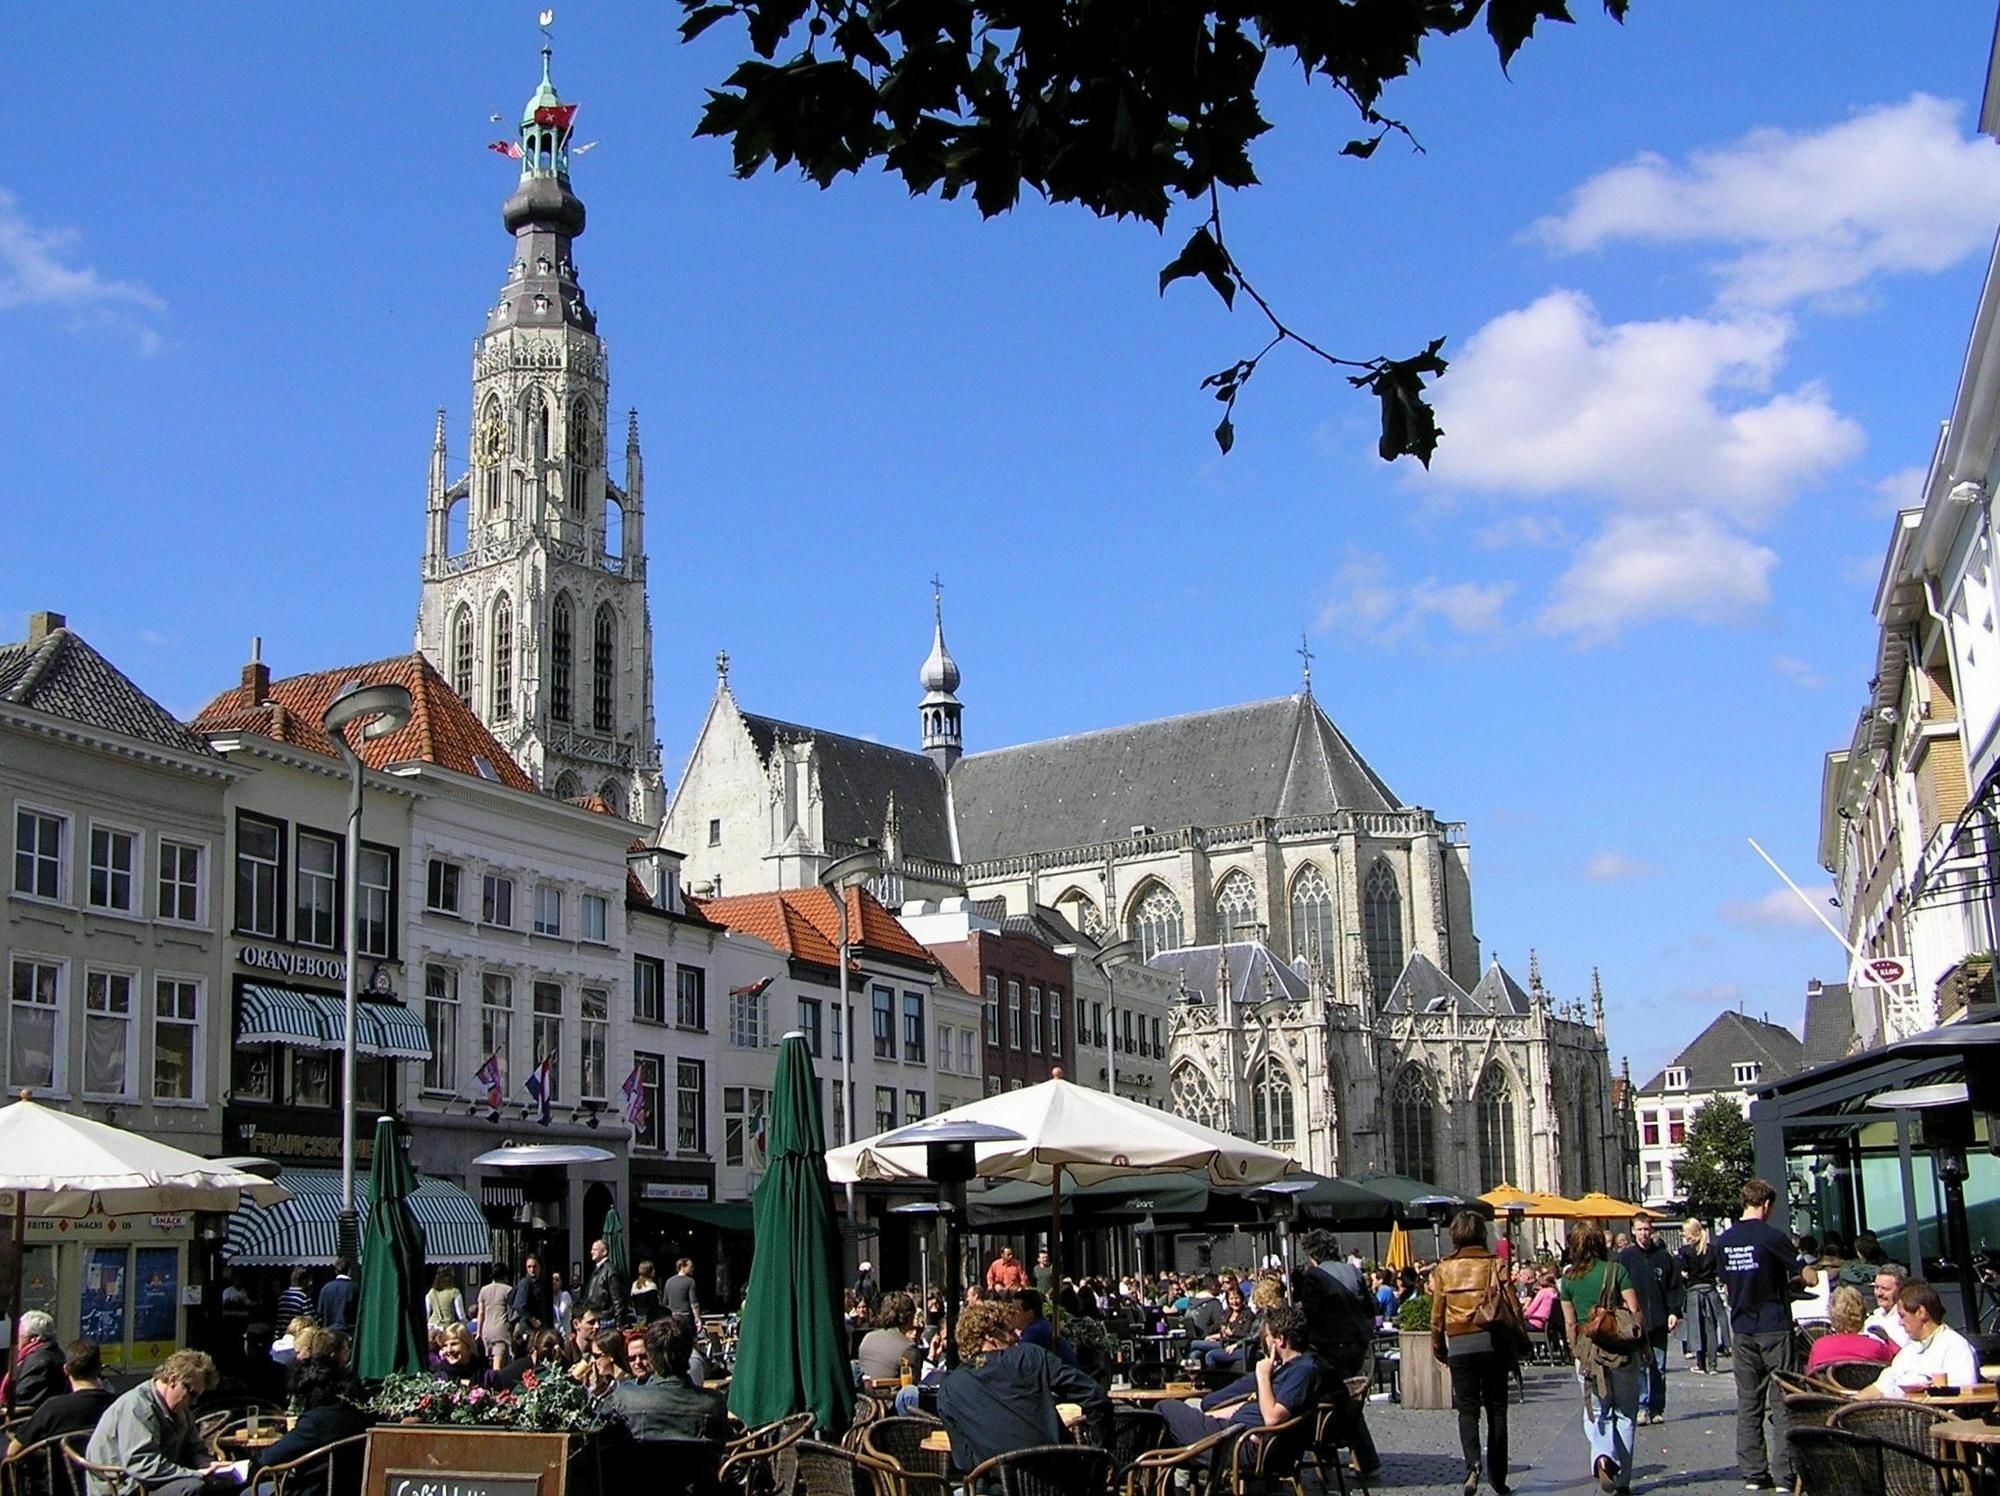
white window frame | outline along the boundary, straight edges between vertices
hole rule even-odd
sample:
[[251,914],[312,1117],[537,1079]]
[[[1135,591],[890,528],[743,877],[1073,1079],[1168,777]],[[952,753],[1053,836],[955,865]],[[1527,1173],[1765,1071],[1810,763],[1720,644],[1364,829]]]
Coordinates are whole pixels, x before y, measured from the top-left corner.
[[[85,989],[82,1030],[83,1053],[79,1093],[87,1097],[118,1101],[137,1099],[133,1085],[136,1021],[141,1000],[138,968],[93,962],[85,965]],[[91,1029],[97,1022],[119,1022],[123,1029],[121,1076],[122,1084],[120,1090],[91,1089],[90,1084]],[[107,999],[110,994],[109,983],[115,979],[125,982],[125,1006],[122,1016],[109,1007],[101,1010],[92,1006],[91,982],[96,977],[105,977]]]
[[580,921],[579,938],[586,943],[603,944],[608,943],[608,900],[603,894],[583,893],[580,899]]
[[[665,962],[660,958],[635,953],[633,960],[633,1018],[635,1022],[657,1025],[666,1023],[664,1002]],[[641,980],[641,972],[652,972],[657,978],[649,984]],[[650,1012],[642,1007],[648,997],[647,987],[650,986]]]
[[[205,1046],[203,1041],[207,1006],[206,984],[200,976],[170,971],[154,971],[151,992],[152,1033],[149,1093],[153,1105],[172,1107],[200,1107],[205,1105]],[[191,1028],[189,1079],[190,1094],[185,1097],[162,1095],[160,1088],[160,1037],[167,1029]],[[161,987],[169,982],[193,989],[194,1015],[191,1020],[165,1016],[161,1006]]]
[[[498,1055],[504,1102],[521,1077],[514,1076],[511,1059],[514,1007],[514,980],[512,972],[486,969],[480,972],[480,1063],[482,1067],[489,1056]],[[495,990],[490,983],[501,984],[497,990],[506,997],[504,1004],[491,1001]],[[492,1042],[496,1031],[502,1036],[499,1043]]]
[[1756,1085],[1760,1082],[1761,1066],[1760,1062],[1733,1062],[1734,1084],[1738,1087]]
[[[676,1079],[675,1095],[676,1105],[673,1133],[675,1155],[685,1157],[707,1157],[706,1089],[707,1075],[706,1060],[700,1057],[679,1055],[673,1057]],[[693,1131],[691,1140],[683,1130],[683,1100],[693,1096],[695,1104],[692,1111]],[[686,1085],[691,1072],[686,1067],[692,1067],[693,1087]]]
[[[463,863],[455,859],[431,853],[427,855],[425,866],[425,909],[462,918],[465,872]],[[435,881],[438,885],[450,883],[451,903],[433,901],[433,868],[449,869],[450,877],[437,877]]]
[[[608,1064],[611,991],[608,985],[583,985],[580,990],[578,1095],[580,1101],[605,1102],[608,1082]],[[595,1090],[591,1084],[593,1077],[593,1056],[595,1060]]]
[[[433,1049],[432,1058],[424,1063],[423,1090],[430,1094],[459,1095],[463,1078],[457,1073],[461,1015],[461,972],[449,962],[428,961],[423,964],[423,1016]],[[432,992],[430,978],[434,972],[446,978],[440,992]],[[431,1020],[433,1004],[441,1009],[439,1026],[433,1030]]]
[[1664,1072],[1663,1087],[1667,1090],[1685,1091],[1688,1087],[1688,1073],[1685,1067],[1677,1066],[1668,1066]]
[[[155,839],[154,864],[155,917],[162,922],[193,928],[208,929],[207,873],[212,844],[204,840],[162,834]],[[177,877],[170,880],[160,863],[170,850],[194,852],[195,856],[194,876],[191,885],[194,898],[193,918],[184,919],[168,911],[167,891],[170,887],[176,891],[191,886]]]
[[[562,1048],[562,1029],[564,1025],[565,992],[562,981],[537,977],[530,982],[530,1038],[529,1073],[535,1073],[544,1057],[554,1056],[548,1072],[549,1098],[552,1104],[565,1093],[559,1078],[563,1063]],[[553,1007],[545,1005],[552,999]]]
[[[67,904],[70,899],[71,884],[70,867],[73,855],[75,818],[67,812],[45,804],[17,799],[14,803],[11,844],[14,859],[9,887],[15,897],[47,904]],[[19,882],[19,870],[21,818],[24,814],[51,819],[57,823],[58,844],[54,856],[56,867],[56,892],[53,896],[22,888]],[[46,857],[38,842],[33,857],[38,865]]]
[[952,1027],[948,1024],[940,1022],[936,1028],[936,1067],[940,1073],[951,1074],[954,1061],[954,1035]]
[[534,885],[532,927],[533,934],[548,937],[561,937],[562,931],[563,891],[559,885],[539,881]]
[[[382,960],[392,959],[396,953],[395,914],[396,854],[390,847],[363,842],[360,846],[356,871],[358,909],[357,914],[356,941],[360,956]],[[378,900],[380,908],[381,946],[378,950],[369,944],[371,908]],[[378,857],[383,860],[384,881],[378,884],[368,881],[369,859]]]
[[[9,953],[7,998],[7,1024],[8,1052],[5,1071],[9,1089],[43,1089],[48,1095],[62,1096],[67,1094],[69,961],[61,957],[25,950],[15,950]],[[12,1067],[20,1048],[14,1041],[13,1024],[17,1007],[13,993],[15,967],[23,964],[53,969],[55,974],[53,1004],[19,1005],[52,1011],[50,1080],[46,1088],[36,1087],[32,1079],[15,1077]]]
[[967,1076],[977,1076],[979,1072],[978,1045],[978,1034],[975,1028],[965,1028],[960,1031],[960,1071]]
[[[290,908],[291,936],[294,943],[320,949],[339,949],[344,938],[342,906],[345,850],[342,836],[299,824],[292,829],[292,877],[293,891]],[[306,895],[309,879],[315,887],[324,880],[328,918],[327,939],[313,939],[306,918]],[[305,866],[305,849],[308,841],[324,845],[332,851],[332,872],[308,871]],[[317,913],[316,899],[312,912]]]
[[[91,912],[125,918],[141,918],[144,912],[143,871],[145,864],[145,837],[142,829],[126,824],[92,817],[88,827],[88,854],[85,884],[85,905]],[[126,881],[126,899],[123,905],[109,901],[110,878],[117,876],[117,869],[106,862],[107,902],[97,902],[93,896],[93,886],[99,867],[96,855],[96,844],[100,831],[106,836],[108,844],[115,838],[129,838],[129,858],[124,874]]]

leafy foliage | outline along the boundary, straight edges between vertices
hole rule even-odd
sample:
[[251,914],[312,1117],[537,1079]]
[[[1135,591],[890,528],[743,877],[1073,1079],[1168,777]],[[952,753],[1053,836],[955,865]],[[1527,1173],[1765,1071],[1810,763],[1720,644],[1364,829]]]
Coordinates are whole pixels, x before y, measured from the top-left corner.
[[1676,1171],[1678,1187],[1685,1197],[1688,1214],[1706,1221],[1735,1217],[1741,1205],[1741,1188],[1754,1175],[1754,1135],[1751,1123],[1736,1102],[1720,1096],[1703,1104],[1689,1120],[1684,1136],[1684,1157]]
[[493,1390],[447,1380],[423,1372],[389,1375],[368,1404],[369,1410],[386,1420],[545,1432],[579,1431],[590,1426],[593,1420],[588,1391],[579,1383],[562,1374],[539,1378],[532,1371],[525,1376],[518,1391]]
[[[988,218],[1013,208],[1025,190],[1108,217],[1137,218],[1162,230],[1177,202],[1206,202],[1209,217],[1160,274],[1161,291],[1178,279],[1201,277],[1232,309],[1239,289],[1252,299],[1275,333],[1262,352],[1202,381],[1226,407],[1214,438],[1225,453],[1233,446],[1236,397],[1266,353],[1289,340],[1328,362],[1360,370],[1348,382],[1375,394],[1382,411],[1381,457],[1413,456],[1427,465],[1441,432],[1423,395],[1425,378],[1444,373],[1440,337],[1415,357],[1350,359],[1326,351],[1289,329],[1254,290],[1222,240],[1219,191],[1257,185],[1250,144],[1269,129],[1257,92],[1272,56],[1347,97],[1364,129],[1341,154],[1367,161],[1392,132],[1414,141],[1405,125],[1378,109],[1385,86],[1419,66],[1422,44],[1484,25],[1504,71],[1540,22],[1571,22],[1566,0],[904,0],[683,0],[682,37],[690,42],[724,19],[741,19],[752,51],[708,97],[697,133],[730,140],[737,174],[793,167],[823,188],[874,161],[901,177],[913,194],[968,195]],[[1622,21],[1630,0],[1601,0],[1608,15]]]
[[1398,1330],[1425,1332],[1430,1331],[1432,1312],[1432,1300],[1430,1295],[1421,1292],[1413,1295],[1398,1308],[1394,1319]]

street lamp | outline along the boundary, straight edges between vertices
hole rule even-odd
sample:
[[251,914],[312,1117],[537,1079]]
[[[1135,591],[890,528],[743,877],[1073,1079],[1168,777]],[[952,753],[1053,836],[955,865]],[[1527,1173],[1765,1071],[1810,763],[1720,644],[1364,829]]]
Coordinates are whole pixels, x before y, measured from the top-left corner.
[[1077,944],[1060,945],[1055,948],[1056,954],[1072,960],[1084,954],[1103,976],[1106,990],[1107,1053],[1107,1090],[1115,1097],[1117,1029],[1112,969],[1138,959],[1142,953],[1137,942],[1128,938],[1099,946],[1092,952]]
[[[833,862],[821,873],[818,883],[832,894],[838,910],[840,1011],[836,1021],[841,1063],[841,1113],[843,1120],[843,1145],[855,1143],[851,1076],[853,1043],[857,1032],[851,1020],[849,984],[850,932],[846,895],[848,889],[862,886],[882,873],[884,859],[875,849],[865,849]],[[850,1180],[845,1188],[849,1227],[857,1227],[854,1184]]]
[[347,735],[348,725],[366,718],[359,732],[363,741],[381,738],[403,728],[414,710],[411,692],[397,683],[370,685],[355,680],[336,693],[322,715],[321,725],[348,766],[351,778],[345,840],[344,996],[345,1014],[342,1067],[341,1203],[338,1228],[340,1251],[351,1262],[358,1253],[358,1216],[354,1204],[356,1101],[356,1051],[358,955],[358,867],[363,790],[363,765]]

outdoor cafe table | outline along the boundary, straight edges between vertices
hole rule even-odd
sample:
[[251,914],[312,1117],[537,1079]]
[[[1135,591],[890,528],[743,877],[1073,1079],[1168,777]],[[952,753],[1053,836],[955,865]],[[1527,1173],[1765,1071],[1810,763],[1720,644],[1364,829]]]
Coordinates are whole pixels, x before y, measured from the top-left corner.
[[1112,1401],[1141,1405],[1150,1405],[1169,1400],[1180,1400],[1195,1396],[1201,1391],[1193,1383],[1177,1383],[1158,1389],[1144,1389],[1133,1387],[1112,1387],[1107,1394]]
[[2000,1427],[1978,1418],[1957,1417],[1940,1420],[1930,1426],[1929,1433],[1940,1454],[1946,1457],[1973,1460],[1989,1459],[2000,1450]]
[[1949,1396],[1933,1394],[1928,1392],[1913,1392],[1906,1395],[1909,1401],[1927,1406],[1953,1409],[1984,1410],[2000,1406],[2000,1388],[1991,1383],[1983,1383],[1978,1385],[1959,1389]]
[[[949,1435],[944,1429],[937,1429],[926,1435],[919,1445],[923,1450],[936,1453],[948,1453],[950,1449]],[[1059,1403],[1056,1408],[1065,1430],[1073,1429],[1084,1417],[1081,1405],[1072,1403]]]

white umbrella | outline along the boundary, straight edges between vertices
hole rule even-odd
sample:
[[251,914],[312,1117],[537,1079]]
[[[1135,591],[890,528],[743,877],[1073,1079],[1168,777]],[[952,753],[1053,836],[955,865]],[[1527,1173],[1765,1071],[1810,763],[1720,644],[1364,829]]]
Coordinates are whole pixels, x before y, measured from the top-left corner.
[[[1300,1168],[1288,1155],[1156,1109],[1058,1078],[1016,1091],[1004,1092],[946,1111],[925,1124],[962,1120],[996,1125],[1020,1134],[1021,1140],[976,1144],[977,1176],[1053,1184],[1057,1171],[1081,1186],[1139,1173],[1204,1170],[1214,1184],[1225,1186],[1266,1185]],[[927,1178],[923,1146],[881,1146],[883,1134],[829,1151],[826,1159],[833,1182],[901,1181]]]
[[494,1168],[524,1168],[579,1165],[608,1162],[616,1156],[606,1149],[587,1145],[540,1144],[514,1145],[510,1144],[477,1156],[470,1161],[475,1166]]
[[245,1197],[263,1206],[289,1199],[291,1192],[281,1185],[223,1162],[212,1161],[147,1137],[25,1099],[0,1108],[0,1211],[21,1216],[76,1218],[97,1213],[111,1216],[195,1211],[234,1212]]

